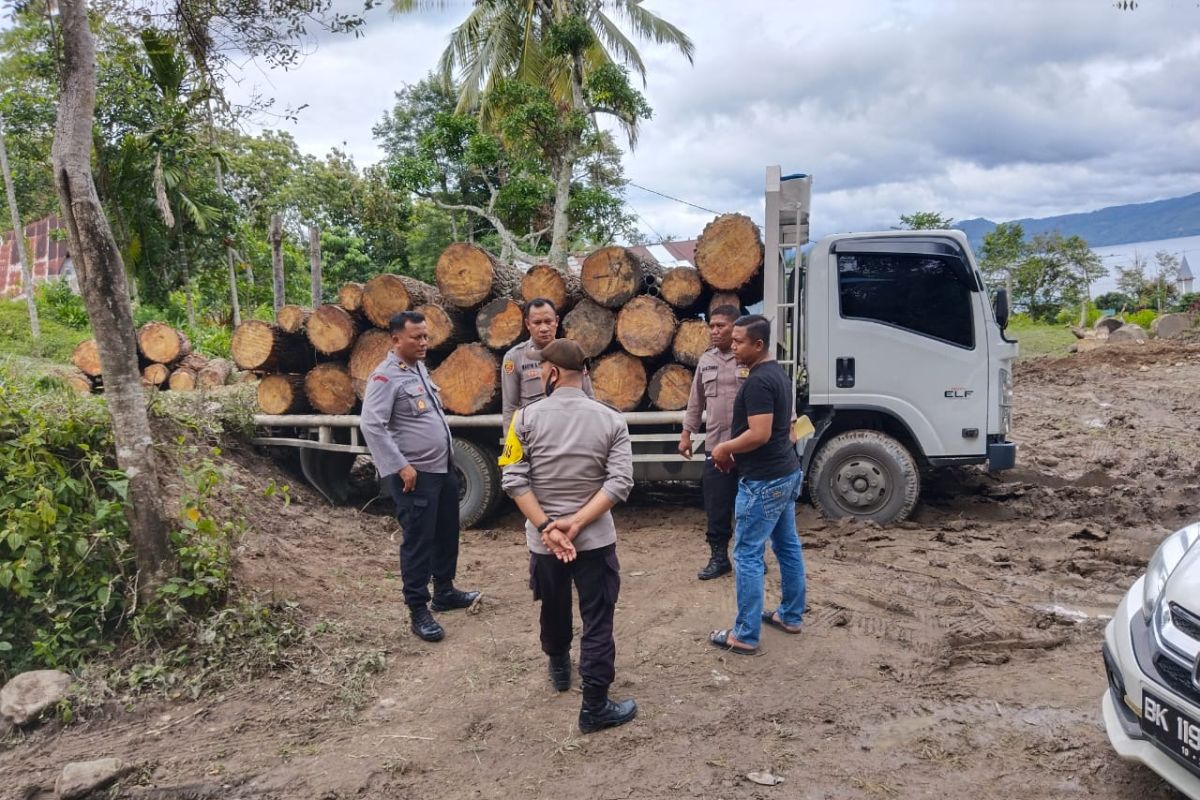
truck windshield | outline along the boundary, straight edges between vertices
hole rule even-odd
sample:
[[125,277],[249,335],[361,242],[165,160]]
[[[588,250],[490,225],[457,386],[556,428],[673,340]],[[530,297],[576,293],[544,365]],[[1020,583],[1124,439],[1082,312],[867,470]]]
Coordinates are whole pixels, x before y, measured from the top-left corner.
[[916,254],[882,254],[847,254],[838,256],[840,311],[842,318],[867,320],[893,326],[968,349],[975,348],[970,287],[944,259]]

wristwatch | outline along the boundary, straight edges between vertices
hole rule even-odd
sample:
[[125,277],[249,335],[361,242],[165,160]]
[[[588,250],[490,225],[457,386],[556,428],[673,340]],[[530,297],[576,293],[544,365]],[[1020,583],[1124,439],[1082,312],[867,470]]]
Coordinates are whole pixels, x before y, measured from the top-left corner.
[[537,532],[543,533],[546,528],[551,524],[553,520],[548,517],[545,521],[536,527]]

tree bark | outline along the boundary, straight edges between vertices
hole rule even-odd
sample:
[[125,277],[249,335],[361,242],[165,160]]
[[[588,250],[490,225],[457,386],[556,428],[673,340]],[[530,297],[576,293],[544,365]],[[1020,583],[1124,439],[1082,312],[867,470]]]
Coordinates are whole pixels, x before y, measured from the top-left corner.
[[555,177],[555,197],[553,211],[552,236],[548,258],[551,265],[561,270],[566,270],[568,264],[569,224],[569,210],[570,188],[573,175],[574,159],[574,146],[568,145],[561,157]]
[[312,308],[318,308],[322,303],[322,269],[320,242],[319,235],[319,227],[313,226],[309,230],[309,248],[311,271],[311,288]]
[[269,236],[272,253],[274,311],[277,317],[280,310],[285,303],[285,293],[284,270],[282,254],[282,222],[280,214],[273,214],[270,221]]
[[6,131],[3,116],[0,114],[0,164],[13,228],[14,240],[20,264],[23,286],[25,290],[27,310],[30,319],[31,335],[35,341],[40,339],[40,322],[35,302],[32,269],[33,264],[29,261],[24,232],[16,202],[15,189],[10,170],[5,139]]
[[158,470],[138,364],[136,340],[124,264],[102,209],[91,170],[92,135],[96,88],[96,53],[89,25],[86,0],[59,1],[62,41],[61,87],[52,156],[56,184],[81,290],[98,345],[119,467],[129,478],[125,506],[138,569],[137,593],[143,604],[152,601],[158,588],[174,570],[174,559],[169,543],[158,478]]
[[198,385],[204,388],[210,388],[223,386],[228,382],[233,366],[230,361],[220,358],[213,358],[197,373]]

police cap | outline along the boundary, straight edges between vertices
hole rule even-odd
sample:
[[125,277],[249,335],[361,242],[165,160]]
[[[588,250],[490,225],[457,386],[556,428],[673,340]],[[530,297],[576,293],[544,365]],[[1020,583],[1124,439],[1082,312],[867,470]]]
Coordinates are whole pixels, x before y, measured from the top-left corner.
[[564,369],[574,371],[583,371],[585,367],[585,355],[579,344],[572,340],[560,338],[552,341],[541,350],[542,359]]

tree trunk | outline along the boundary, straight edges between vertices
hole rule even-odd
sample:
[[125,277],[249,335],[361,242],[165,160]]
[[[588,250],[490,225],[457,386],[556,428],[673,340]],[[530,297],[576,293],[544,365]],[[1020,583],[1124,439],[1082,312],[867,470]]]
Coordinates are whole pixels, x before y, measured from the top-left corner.
[[278,310],[276,317],[276,325],[284,332],[290,334],[299,334],[303,332],[313,310],[293,304],[286,304]]
[[142,603],[149,603],[175,566],[162,504],[155,453],[137,359],[137,347],[124,265],[112,232],[103,213],[91,171],[92,129],[94,120],[96,55],[85,0],[63,0],[59,2],[62,39],[61,87],[52,156],[56,186],[81,289],[100,354],[118,464],[129,478],[125,506],[138,569],[137,590]]
[[193,391],[197,388],[198,382],[198,372],[191,367],[181,366],[171,372],[168,382],[169,387],[171,391],[182,392],[188,392]]
[[568,264],[569,226],[570,222],[569,213],[570,188],[573,175],[574,157],[574,147],[568,145],[561,157],[555,177],[555,197],[553,209],[552,232],[550,248],[548,259],[552,266],[565,271]]
[[238,295],[236,271],[234,254],[232,248],[226,248],[227,261],[228,267],[228,277],[232,310],[232,323],[235,328],[241,324],[240,304]]
[[167,365],[159,363],[152,363],[143,369],[142,373],[143,381],[147,386],[160,387],[167,383],[170,375],[170,370]]
[[761,280],[764,249],[757,225],[747,216],[740,214],[726,214],[719,216],[707,225],[697,241],[695,252],[695,260],[698,272],[706,284],[719,291],[752,291]]
[[658,356],[671,347],[677,326],[676,319],[670,307],[662,300],[645,294],[632,299],[621,308],[616,320],[616,337],[624,349],[632,355],[644,358]]
[[244,323],[235,330],[231,344],[231,354],[239,369],[264,372],[286,371],[305,372],[312,366],[313,359],[305,338],[284,333],[277,327],[261,321],[251,320]]
[[584,299],[564,317],[562,324],[564,336],[577,342],[583,350],[586,358],[594,358],[611,346],[615,328],[615,316],[612,311],[599,305],[588,299]]
[[260,409],[267,414],[286,414],[307,411],[311,408],[304,391],[305,375],[297,374],[276,373],[264,377],[260,382],[257,389],[257,397]]
[[690,267],[682,266],[669,269],[663,275],[659,284],[659,296],[672,307],[684,311],[690,310],[696,307],[701,301],[705,288],[698,271]]
[[142,355],[149,361],[169,365],[183,358],[191,353],[191,345],[185,334],[162,322],[149,322],[142,326],[137,333],[138,348]]
[[213,358],[197,373],[198,385],[203,388],[210,388],[223,386],[228,382],[233,366],[230,361],[220,358]]
[[5,186],[6,195],[13,227],[14,240],[21,269],[22,283],[25,290],[27,310],[30,321],[31,335],[34,340],[40,340],[40,322],[35,302],[32,270],[33,266],[28,257],[24,232],[16,202],[15,190],[10,170],[5,139],[6,133],[3,116],[0,114],[0,168]]
[[351,412],[358,400],[348,368],[340,363],[329,362],[318,365],[305,376],[304,388],[308,400],[315,409],[323,413],[336,415],[347,414]]
[[311,277],[311,300],[313,308],[318,308],[322,303],[322,271],[320,241],[319,236],[319,228],[314,226],[309,228],[309,246]]
[[359,321],[344,309],[336,305],[326,304],[317,309],[309,318],[307,326],[307,338],[317,352],[329,356],[338,356],[349,352],[359,334]]
[[657,370],[651,378],[648,391],[651,403],[657,408],[666,411],[676,411],[686,408],[690,393],[693,376],[693,371],[687,367],[679,364],[667,364]]
[[682,320],[678,327],[672,345],[672,353],[675,360],[682,364],[693,368],[697,366],[699,358],[711,345],[710,337],[707,323],[697,319]]
[[525,332],[522,307],[514,300],[501,297],[490,301],[481,308],[476,319],[476,328],[480,342],[494,350],[506,350],[518,341]]
[[425,315],[429,337],[428,346],[430,351],[441,351],[448,350],[461,343],[468,341],[470,337],[470,326],[466,317],[460,312],[435,304],[424,304],[415,309]]
[[432,379],[441,389],[441,400],[447,412],[460,415],[471,415],[487,411],[498,403],[500,390],[499,359],[482,344],[471,343],[458,346],[431,374]]
[[439,257],[436,267],[436,279],[439,291],[446,302],[461,309],[474,309],[490,297],[519,297],[523,274],[514,266],[501,262],[485,250],[474,245],[460,242],[449,245]]
[[567,271],[563,271],[547,264],[540,264],[534,266],[527,271],[522,279],[521,288],[521,298],[526,303],[539,298],[548,299],[554,304],[561,319],[582,297],[582,289],[579,277]]
[[584,260],[581,271],[582,291],[595,302],[608,308],[618,308],[643,291],[647,275],[657,276],[661,274],[661,268],[657,263],[638,255],[632,250],[617,246],[611,246],[594,251]]
[[78,368],[86,375],[94,378],[102,375],[102,367],[97,342],[95,338],[82,341],[74,350],[71,358],[72,364]]
[[366,383],[371,374],[386,357],[392,348],[389,333],[378,329],[370,329],[361,334],[354,345],[349,362],[349,366],[353,387],[360,400],[365,395]]
[[441,298],[434,287],[410,277],[384,273],[376,276],[364,285],[362,295],[362,311],[375,327],[386,329],[391,319],[395,314],[409,310],[423,304],[440,302]]
[[338,298],[338,305],[342,306],[346,311],[353,313],[361,312],[363,291],[363,285],[360,283],[351,282],[345,284],[339,289]]
[[606,402],[623,412],[629,412],[635,410],[641,402],[647,387],[645,370],[641,360],[623,352],[615,352],[600,358],[589,372],[596,399]]
[[284,269],[282,253],[282,239],[283,235],[281,215],[277,214],[272,214],[268,235],[272,253],[273,290],[274,311],[277,317],[280,310],[285,303],[285,292]]

